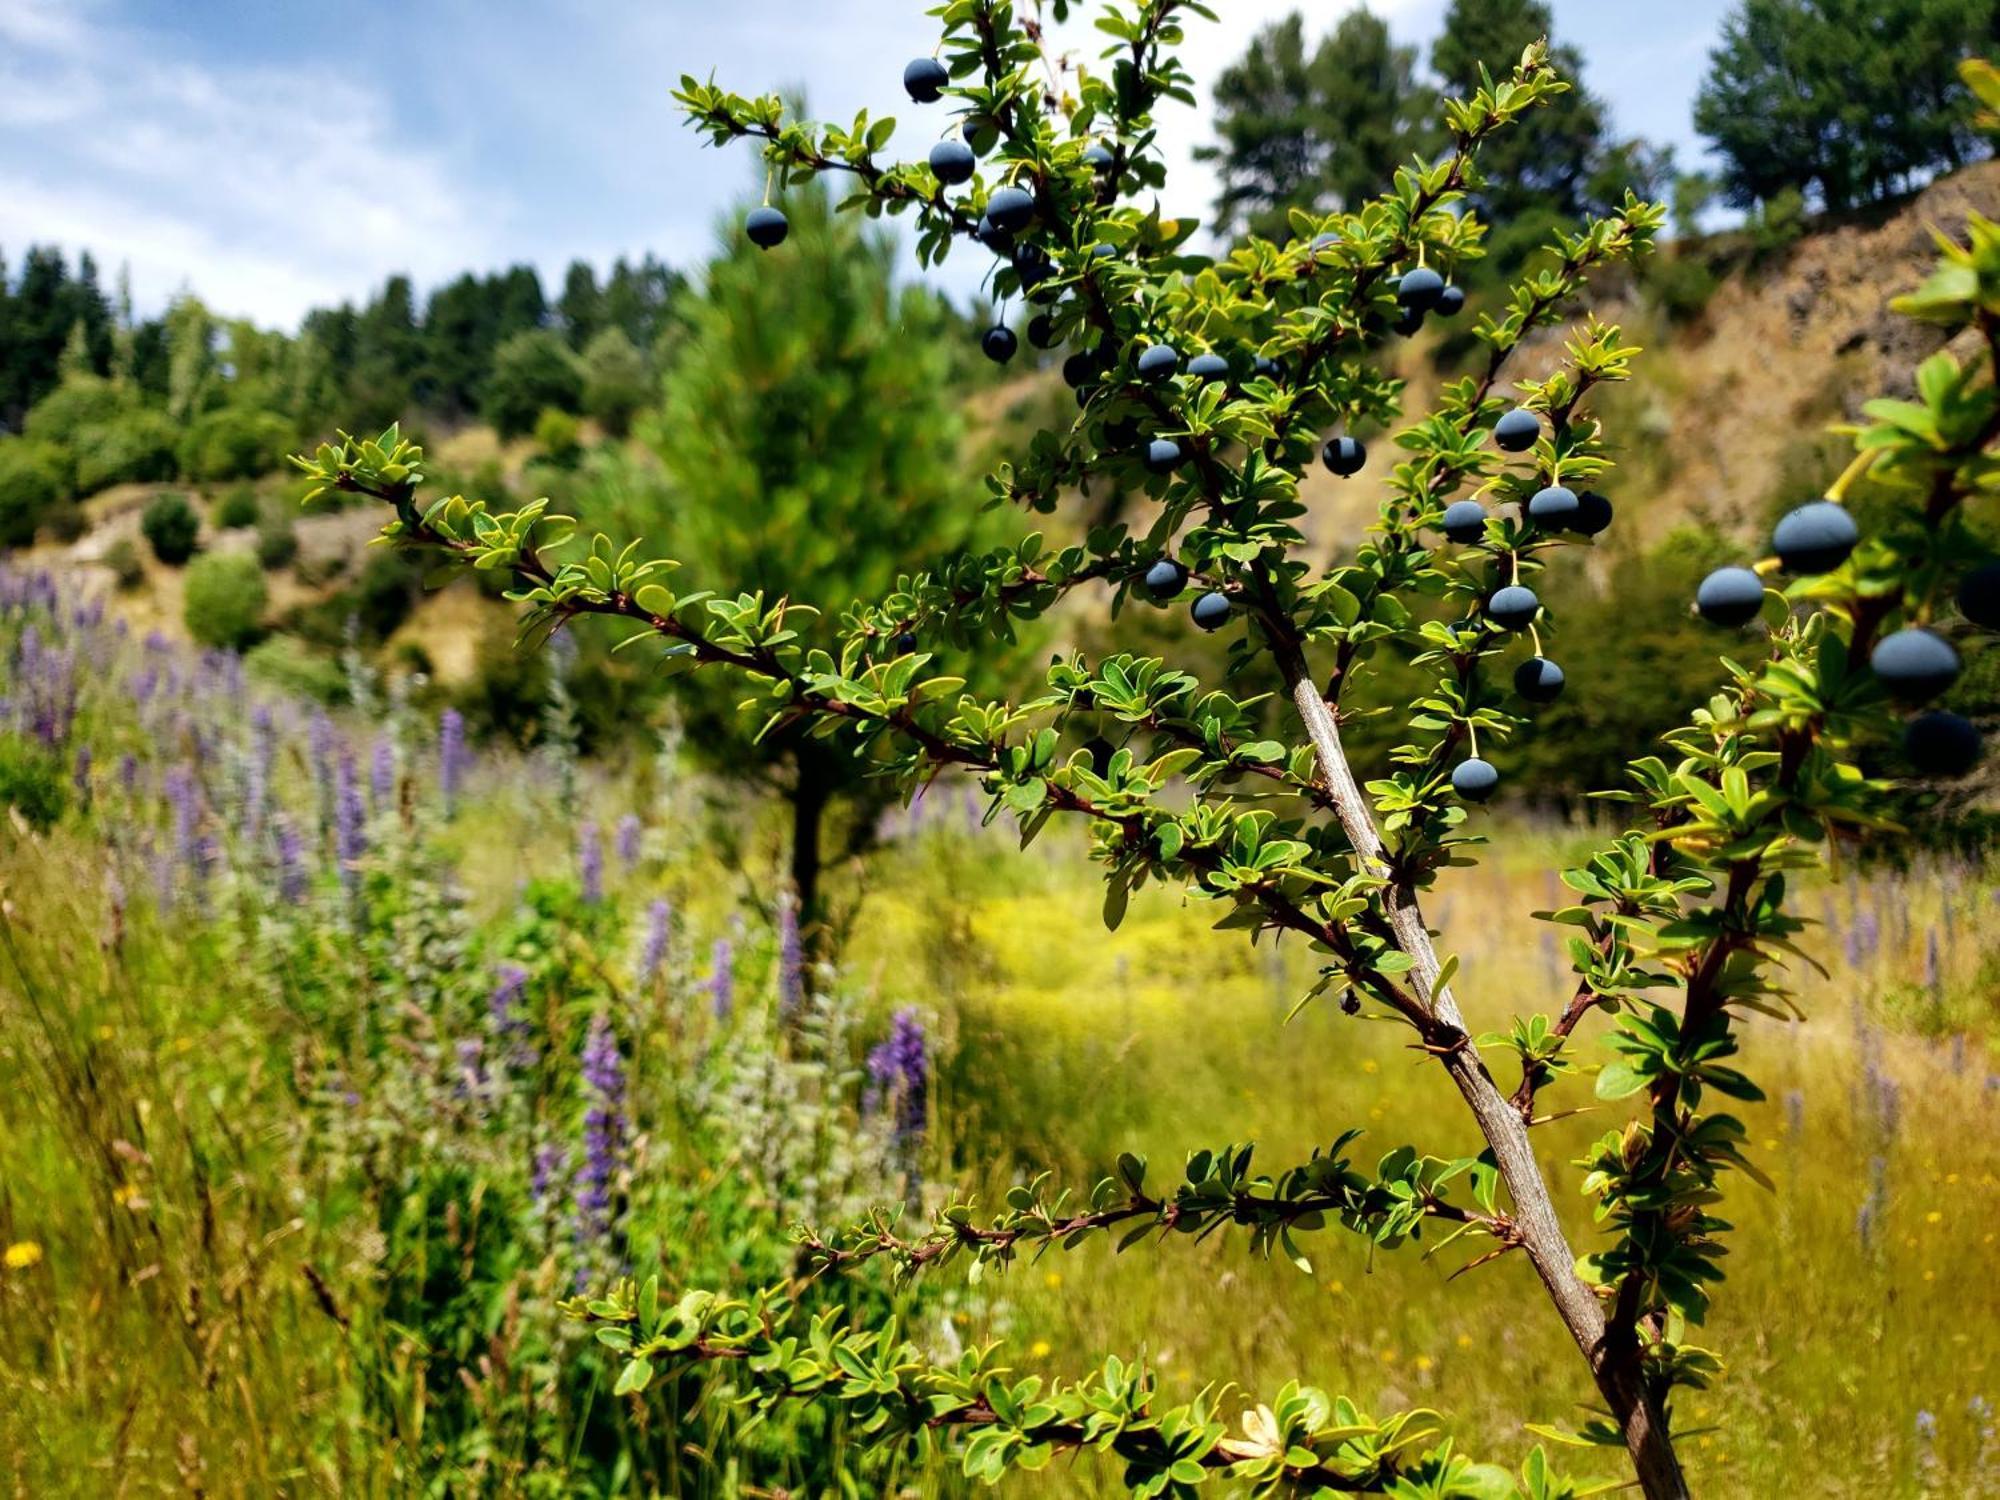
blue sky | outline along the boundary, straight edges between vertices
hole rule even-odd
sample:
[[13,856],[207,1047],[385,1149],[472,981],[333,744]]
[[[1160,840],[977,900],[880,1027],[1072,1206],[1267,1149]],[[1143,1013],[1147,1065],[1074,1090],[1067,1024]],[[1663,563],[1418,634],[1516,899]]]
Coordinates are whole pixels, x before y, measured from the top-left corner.
[[[461,270],[532,260],[552,283],[575,255],[600,263],[651,249],[675,265],[696,263],[713,245],[722,215],[753,177],[751,153],[708,151],[676,119],[667,91],[683,72],[709,74],[742,91],[803,85],[817,113],[839,119],[864,106],[900,117],[899,149],[922,151],[938,124],[900,93],[901,64],[933,40],[920,0],[114,0],[0,0],[0,246],[15,264],[26,241],[93,249],[106,269],[128,264],[140,308],[151,311],[186,286],[219,310],[289,327],[307,306],[361,296],[391,271],[408,271],[424,289]],[[1585,52],[1588,85],[1611,102],[1620,129],[1676,144],[1685,163],[1700,157],[1688,110],[1728,0],[1683,0],[1673,7],[1556,0],[1556,33]],[[1187,60],[1204,86],[1266,22],[1299,7],[1328,26],[1348,7],[1337,0],[1214,0],[1221,24],[1195,23]],[[1173,106],[1161,134],[1177,165],[1169,208],[1205,213],[1214,185],[1187,155],[1206,135],[1206,113]],[[1371,0],[1401,38],[1424,45],[1437,30],[1447,0]]]

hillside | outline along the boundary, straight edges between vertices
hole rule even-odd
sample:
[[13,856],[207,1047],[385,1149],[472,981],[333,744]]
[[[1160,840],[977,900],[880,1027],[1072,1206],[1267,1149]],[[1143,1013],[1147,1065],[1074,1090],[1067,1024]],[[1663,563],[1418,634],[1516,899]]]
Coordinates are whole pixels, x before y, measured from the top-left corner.
[[[1855,416],[1866,398],[1908,391],[1913,369],[1936,346],[1924,330],[1890,314],[1887,303],[1922,279],[1932,243],[1930,225],[1961,221],[1968,209],[2000,217],[2000,162],[1987,161],[1935,183],[1914,198],[1870,216],[1816,226],[1789,248],[1758,261],[1721,245],[1664,248],[1661,255],[1707,254],[1730,268],[1698,315],[1671,323],[1630,280],[1603,289],[1600,314],[1624,325],[1645,349],[1632,385],[1607,394],[1607,413],[1625,456],[1612,488],[1619,524],[1601,549],[1598,570],[1648,547],[1677,526],[1695,522],[1751,544],[1777,508],[1817,490],[1831,474],[1826,424]],[[151,561],[137,535],[138,516],[154,493],[187,490],[187,485],[121,485],[86,502],[87,528],[73,541],[39,543],[41,557],[95,569],[123,538],[145,559],[145,578],[121,597],[135,623],[180,632],[180,575]],[[375,526],[372,516],[351,510],[298,519],[298,561],[272,578],[273,617],[325,602],[356,583]],[[476,672],[479,642],[507,629],[504,606],[461,587],[420,601],[391,643],[419,642],[438,680],[463,684]],[[1316,471],[1306,483],[1309,533],[1332,556],[1369,525],[1397,450],[1379,438],[1361,475],[1346,481]],[[1050,369],[975,390],[966,400],[977,452],[1003,450],[1017,417],[1067,403]],[[471,427],[438,444],[436,455],[454,474],[499,473],[514,487],[536,485],[531,443],[500,444],[484,427]],[[1410,361],[1410,403],[1419,405],[1439,377],[1426,355],[1435,345],[1427,334]],[[1524,351],[1520,372],[1539,376],[1560,356],[1561,336],[1550,333]],[[250,531],[219,533],[207,526],[203,545],[247,551],[255,541]],[[266,508],[287,505],[286,480],[264,482]],[[224,487],[197,496],[209,518]]]

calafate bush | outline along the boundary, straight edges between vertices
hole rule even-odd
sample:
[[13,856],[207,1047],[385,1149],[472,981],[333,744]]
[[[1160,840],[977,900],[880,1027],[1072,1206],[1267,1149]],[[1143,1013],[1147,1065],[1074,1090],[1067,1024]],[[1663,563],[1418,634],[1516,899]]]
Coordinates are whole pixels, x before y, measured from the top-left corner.
[[[1344,1230],[1383,1248],[1456,1245],[1469,1268],[1521,1255],[1571,1336],[1601,1408],[1574,1438],[1622,1448],[1645,1495],[1682,1496],[1680,1393],[1717,1381],[1722,1360],[1700,1342],[1730,1230],[1720,1206],[1739,1176],[1761,1177],[1732,1102],[1760,1097],[1738,1056],[1744,1022],[1790,1016],[1781,970],[1805,934],[1786,888],[1836,842],[1883,832],[1882,785],[1859,762],[1899,736],[1921,770],[1965,771],[1978,752],[1972,724],[1913,706],[1950,686],[1960,641],[1995,623],[1995,591],[1962,515],[2000,486],[1992,354],[2000,339],[2000,229],[1976,219],[1904,309],[1959,341],[1919,370],[1916,400],[1872,404],[1841,482],[1777,529],[1774,559],[1703,582],[1699,610],[1722,630],[1714,693],[1608,795],[1632,810],[1632,826],[1561,877],[1572,903],[1538,914],[1567,935],[1574,989],[1498,1027],[1476,1026],[1454,999],[1451,934],[1431,931],[1422,903],[1440,868],[1473,858],[1481,803],[1501,788],[1506,745],[1559,693],[1619,693],[1618,680],[1568,683],[1554,656],[1562,599],[1537,596],[1549,556],[1602,530],[1614,450],[1592,401],[1637,355],[1615,328],[1571,311],[1598,270],[1647,250],[1663,211],[1639,200],[1553,239],[1545,265],[1493,306],[1465,310],[1456,277],[1479,256],[1488,229],[1472,211],[1481,145],[1564,90],[1539,44],[1445,115],[1449,146],[1354,212],[1293,215],[1290,237],[1199,255],[1192,221],[1164,216],[1153,110],[1190,83],[1176,56],[1190,0],[1119,0],[1096,11],[1101,57],[1056,56],[1049,35],[1072,5],[947,0],[937,54],[910,63],[904,83],[950,137],[927,165],[884,160],[891,124],[863,115],[844,128],[793,121],[779,96],[745,97],[688,77],[676,96],[704,135],[761,145],[773,188],[744,230],[785,276],[785,189],[824,175],[850,184],[849,209],[908,220],[920,262],[992,252],[992,285],[1060,360],[1080,410],[988,477],[989,499],[1041,515],[1112,483],[1146,495],[1133,521],[940,562],[881,599],[804,601],[728,590],[602,535],[581,543],[544,502],[498,511],[474,497],[422,495],[422,453],[393,431],[302,460],[322,486],[384,501],[391,540],[512,577],[533,634],[604,615],[671,668],[738,672],[766,724],[845,737],[907,791],[948,767],[971,771],[1029,841],[1056,817],[1087,822],[1115,926],[1134,888],[1162,881],[1215,904],[1220,927],[1307,945],[1320,957],[1312,998],[1394,1021],[1458,1094],[1485,1141],[1475,1155],[1439,1155],[1419,1140],[1364,1160],[1346,1132],[1309,1160],[1274,1166],[1224,1142],[1193,1150],[1178,1174],[1127,1156],[1096,1185],[1019,1184],[996,1214],[959,1201],[915,1228],[886,1212],[803,1237],[824,1279],[882,1260],[920,1277],[1113,1234],[1123,1246],[1225,1232],[1304,1262],[1309,1235]],[[1101,1451],[1135,1494],[1188,1494],[1214,1481],[1255,1494],[1577,1495],[1537,1449],[1518,1470],[1472,1462],[1424,1411],[1375,1416],[1305,1385],[1246,1403],[1214,1392],[1169,1409],[1144,1363],[1112,1357],[1074,1383],[1018,1375],[996,1347],[933,1359],[892,1324],[859,1327],[799,1308],[792,1283],[746,1299],[663,1287],[655,1276],[571,1304],[625,1362],[621,1395],[720,1361],[746,1407],[831,1406],[888,1450],[949,1446],[978,1478],[1043,1467],[1066,1448]],[[1026,701],[986,701],[930,668],[936,647],[973,648],[1086,588],[1230,635],[1232,668],[1276,677],[1297,717],[1283,740],[1254,732],[1253,705],[1163,659],[1061,657]],[[1299,480],[1318,461],[1351,483],[1367,462],[1358,434],[1397,422],[1377,523],[1326,565],[1306,549]],[[1535,1155],[1534,1130],[1592,1073],[1598,1109],[1623,1111],[1577,1169],[1596,1227],[1578,1255]],[[1383,347],[1433,317],[1471,317],[1485,359],[1412,416]],[[1864,474],[1901,495],[1894,523],[1861,540],[1839,499]],[[1366,713],[1397,720],[1397,748],[1366,768],[1349,760],[1342,725]],[[809,602],[846,611],[839,649],[805,649],[795,626]],[[1374,693],[1376,664],[1401,658],[1427,669],[1417,692]],[[1011,325],[983,339],[993,358],[1019,357]],[[1576,1036],[1594,1017],[1608,1022],[1592,1052]],[[1532,338],[1545,374],[1513,368]]]

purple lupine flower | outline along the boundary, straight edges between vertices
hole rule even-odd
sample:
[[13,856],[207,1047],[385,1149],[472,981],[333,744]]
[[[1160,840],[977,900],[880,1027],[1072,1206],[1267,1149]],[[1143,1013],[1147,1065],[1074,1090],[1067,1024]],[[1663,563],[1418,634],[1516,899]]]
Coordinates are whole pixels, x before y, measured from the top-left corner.
[[906,1144],[922,1136],[927,1125],[929,1076],[927,1038],[918,1013],[912,1006],[895,1011],[889,1037],[869,1052],[866,1065],[870,1079],[865,1108],[890,1112],[897,1141]]
[[455,1045],[457,1072],[455,1091],[459,1097],[477,1098],[486,1092],[488,1081],[484,1065],[484,1039],[474,1036],[462,1038]]
[[393,803],[395,779],[395,759],[393,743],[387,737],[378,735],[372,745],[370,788],[373,810],[377,816],[383,815]]
[[92,777],[92,749],[87,743],[79,746],[75,754],[72,775],[72,782],[82,805],[87,809],[91,803],[93,786]]
[[277,750],[277,732],[270,708],[260,703],[253,712],[250,754],[244,769],[245,775],[242,814],[242,832],[245,846],[254,851],[261,841],[268,811]]
[[273,819],[276,845],[276,868],[279,898],[287,905],[296,905],[303,901],[307,887],[307,874],[303,857],[302,841],[295,827],[287,817],[281,814]]
[[585,1242],[602,1237],[613,1226],[613,1184],[622,1156],[626,1131],[624,1064],[615,1035],[605,1015],[593,1017],[581,1055],[581,1074],[589,1097],[584,1120],[583,1158],[577,1176],[576,1202],[578,1239]]
[[517,1012],[516,1007],[523,997],[529,977],[528,970],[518,965],[509,963],[500,966],[498,981],[488,998],[488,1020],[494,1035],[510,1043],[501,1060],[503,1066],[518,1071],[533,1067],[539,1060],[539,1054],[530,1040],[533,1029],[528,1019]]
[[465,739],[464,717],[457,709],[447,707],[441,714],[439,732],[439,785],[447,818],[455,816],[462,782],[469,763]]
[[730,938],[720,937],[715,940],[712,950],[712,964],[708,983],[712,1013],[718,1021],[727,1021],[733,1012],[734,992],[734,949]]
[[578,827],[578,867],[583,901],[594,905],[603,902],[603,848],[598,824],[593,820],[587,820]]
[[308,754],[319,796],[321,835],[325,837],[333,831],[336,797],[334,759],[337,741],[332,722],[323,710],[315,710],[308,724]]
[[128,751],[123,754],[120,759],[118,776],[121,787],[128,800],[136,798],[139,778],[139,763],[136,755]]
[[648,906],[646,931],[640,954],[638,981],[641,986],[650,984],[661,971],[666,958],[670,939],[671,921],[671,905],[663,896],[653,900]]
[[367,851],[365,823],[366,815],[353,755],[343,749],[337,762],[335,782],[335,854],[343,884],[352,896],[358,896],[361,876],[359,863]]
[[620,818],[616,826],[615,845],[617,856],[624,871],[630,873],[639,861],[641,850],[642,826],[636,814],[628,813]]
[[192,771],[185,766],[173,766],[165,774],[162,791],[172,810],[172,857],[175,865],[192,868],[196,857],[195,838],[199,812],[196,787]]
[[799,923],[798,901],[795,894],[788,889],[781,893],[778,909],[778,992],[780,1020],[788,1020],[796,1013],[804,998],[804,962]]
[[548,1199],[555,1184],[567,1172],[567,1150],[560,1145],[552,1143],[540,1147],[534,1157],[530,1186],[532,1202],[539,1207]]

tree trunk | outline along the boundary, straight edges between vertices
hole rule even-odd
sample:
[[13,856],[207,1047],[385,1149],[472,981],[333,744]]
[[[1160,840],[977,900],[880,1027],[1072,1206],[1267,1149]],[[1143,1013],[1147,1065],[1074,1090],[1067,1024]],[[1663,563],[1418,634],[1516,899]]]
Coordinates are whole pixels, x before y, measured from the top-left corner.
[[[1619,1424],[1646,1500],[1687,1500],[1688,1492],[1660,1406],[1639,1379],[1635,1348],[1614,1348],[1607,1343],[1604,1311],[1595,1293],[1582,1281],[1530,1143],[1527,1122],[1496,1085],[1469,1038],[1442,1058],[1493,1152],[1513,1206],[1513,1219],[1523,1247]],[[1365,796],[1345,756],[1334,713],[1319,690],[1287,619],[1265,633],[1315,752],[1341,824],[1362,863],[1377,874],[1387,874],[1385,848]],[[1439,1020],[1466,1037],[1464,1020],[1448,987],[1439,986],[1439,961],[1413,889],[1392,879],[1382,896],[1399,947],[1411,958],[1419,995]]]
[[825,928],[819,890],[822,856],[822,822],[831,794],[831,780],[818,760],[807,748],[797,754],[797,779],[789,796],[793,817],[790,859],[790,876],[797,905],[802,945],[809,956],[817,958]]

